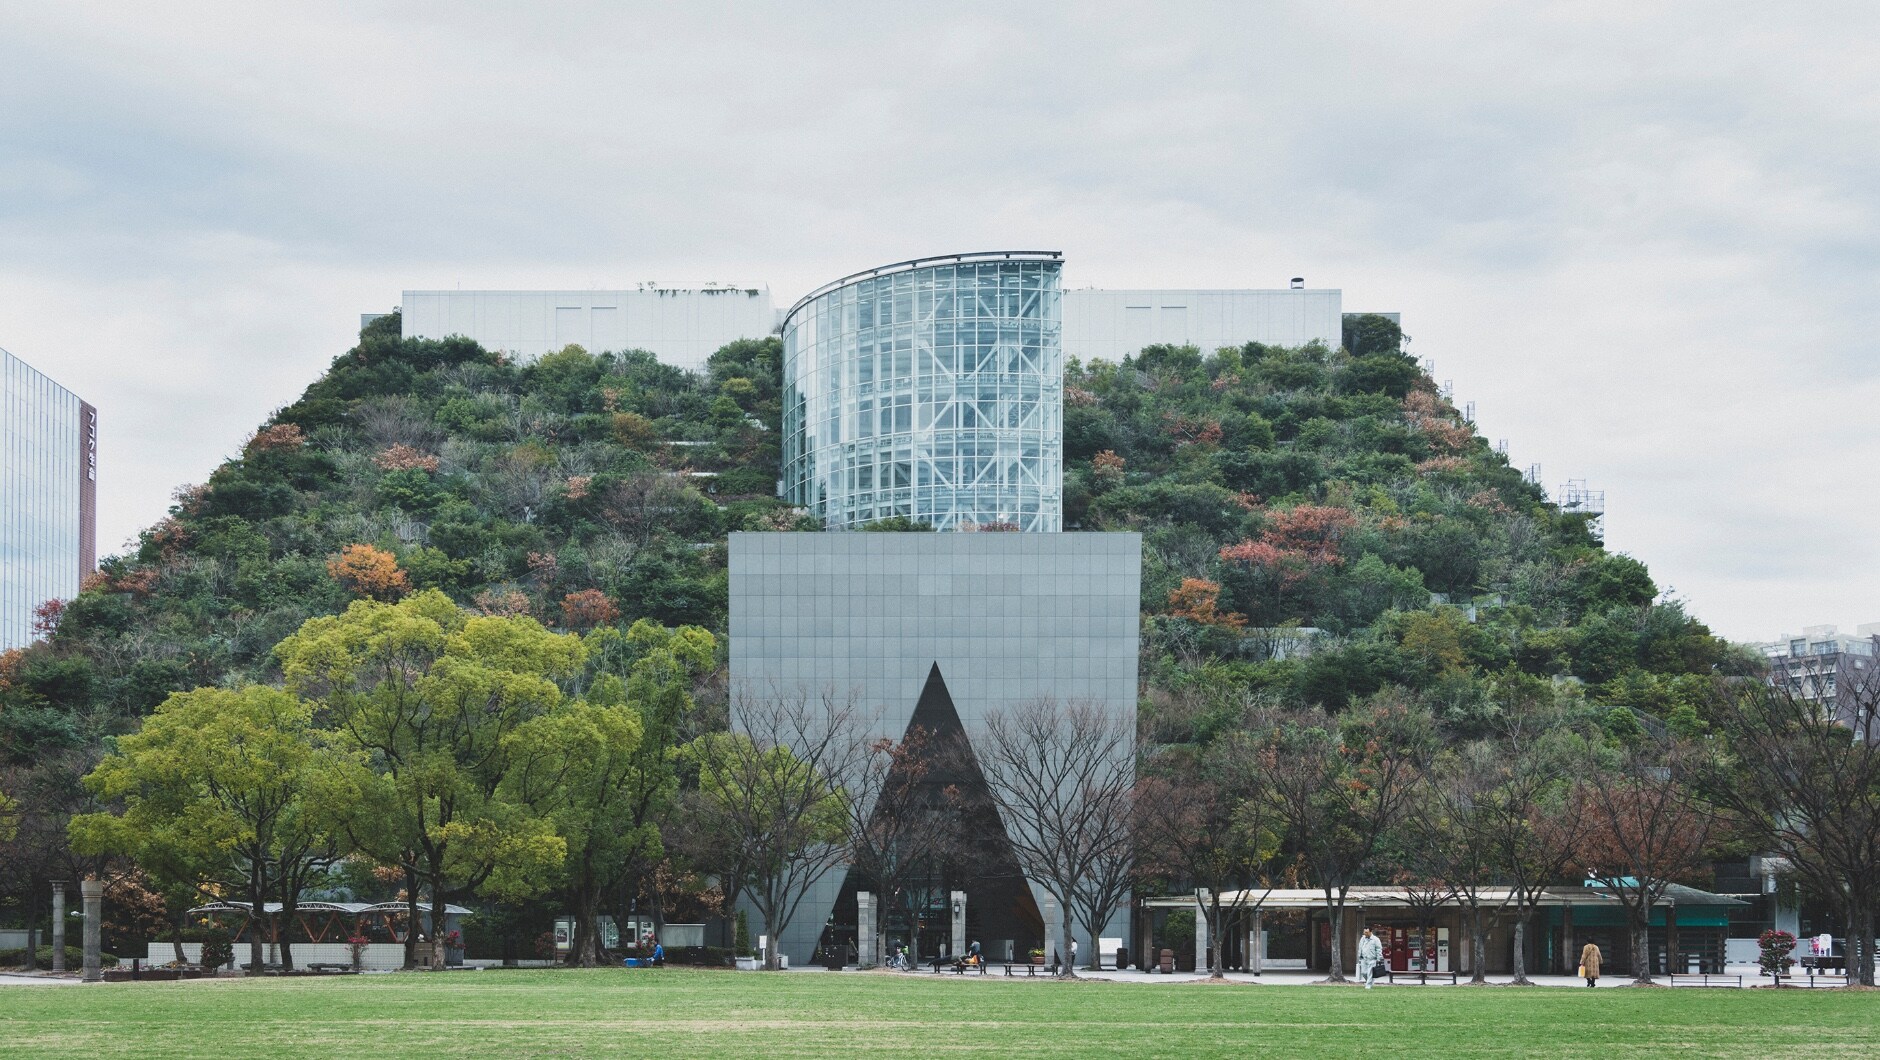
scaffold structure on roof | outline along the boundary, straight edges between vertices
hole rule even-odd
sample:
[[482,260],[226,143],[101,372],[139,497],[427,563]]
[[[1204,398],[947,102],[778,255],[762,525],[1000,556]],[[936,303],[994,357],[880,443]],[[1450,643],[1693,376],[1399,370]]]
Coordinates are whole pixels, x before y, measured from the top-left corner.
[[1605,515],[1605,491],[1589,489],[1585,479],[1570,479],[1558,488],[1558,506],[1563,512],[1589,515],[1596,526]]

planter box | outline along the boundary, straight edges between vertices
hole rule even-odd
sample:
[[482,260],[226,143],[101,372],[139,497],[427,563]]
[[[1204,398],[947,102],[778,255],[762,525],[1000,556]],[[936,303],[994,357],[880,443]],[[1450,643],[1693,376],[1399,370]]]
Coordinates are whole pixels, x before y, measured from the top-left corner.
[[737,970],[746,971],[754,971],[759,970],[760,966],[759,959],[752,957],[739,957],[735,959],[735,965]]

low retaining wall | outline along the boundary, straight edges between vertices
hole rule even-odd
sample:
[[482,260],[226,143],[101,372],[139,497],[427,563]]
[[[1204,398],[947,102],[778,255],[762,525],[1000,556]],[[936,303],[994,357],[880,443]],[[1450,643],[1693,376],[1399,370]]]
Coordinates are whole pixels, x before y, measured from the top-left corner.
[[[351,947],[344,943],[298,943],[291,946],[296,968],[305,969],[314,964],[350,965],[352,961]],[[369,943],[364,948],[361,965],[364,970],[379,971],[398,970],[404,966],[405,947],[398,943]],[[149,943],[146,959],[149,964],[159,967],[175,960],[174,944],[166,941]],[[232,968],[248,962],[250,949],[244,942],[235,944],[235,958],[228,967]],[[193,963],[200,962],[201,944],[185,942],[182,946],[186,959]],[[265,949],[269,960],[278,960],[278,953],[271,947]]]

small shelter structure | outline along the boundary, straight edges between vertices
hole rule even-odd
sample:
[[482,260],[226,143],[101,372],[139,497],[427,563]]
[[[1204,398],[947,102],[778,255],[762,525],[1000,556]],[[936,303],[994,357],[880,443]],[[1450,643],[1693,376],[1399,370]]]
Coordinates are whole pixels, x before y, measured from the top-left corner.
[[[310,900],[297,903],[292,918],[285,917],[282,903],[268,901],[257,918],[250,903],[242,901],[218,901],[189,909],[186,914],[218,924],[230,921],[231,937],[236,945],[236,963],[244,960],[243,946],[250,941],[250,932],[260,931],[268,945],[268,964],[279,964],[279,945],[284,936],[291,943],[296,965],[303,968],[318,964],[349,966],[353,963],[351,937],[365,937],[360,963],[366,970],[394,970],[404,966],[406,937],[409,932],[409,908],[405,902],[358,903]],[[452,903],[446,906],[442,933],[431,932],[429,906],[420,906],[418,931],[421,939],[461,939],[461,920],[475,911]],[[463,963],[462,944],[446,947],[443,964],[453,966]],[[149,957],[154,962],[167,959],[171,943],[152,943]],[[185,943],[185,955],[192,960],[200,960],[200,944]]]
[[[1461,896],[1433,894],[1426,888],[1395,886],[1353,886],[1348,895],[1340,942],[1345,970],[1355,969],[1357,939],[1367,925],[1384,941],[1386,961],[1394,971],[1473,971],[1475,964],[1468,906]],[[1288,888],[1222,893],[1222,909],[1227,910],[1225,962],[1229,970],[1330,970],[1331,920],[1324,893],[1319,889]],[[1525,967],[1530,974],[1571,974],[1584,943],[1595,942],[1607,956],[1609,975],[1633,969],[1633,942],[1624,907],[1609,890],[1595,885],[1547,887],[1525,932]],[[1670,885],[1652,912],[1649,957],[1654,974],[1723,971],[1730,908],[1746,905],[1738,899],[1682,885]],[[1487,940],[1480,958],[1489,974],[1512,973],[1515,926],[1510,889],[1490,887],[1477,892]],[[1194,958],[1198,969],[1207,969],[1207,926],[1198,895],[1153,897],[1140,901],[1139,952],[1149,954],[1168,913],[1187,909],[1195,914]],[[1164,947],[1187,951],[1186,941],[1162,937]]]

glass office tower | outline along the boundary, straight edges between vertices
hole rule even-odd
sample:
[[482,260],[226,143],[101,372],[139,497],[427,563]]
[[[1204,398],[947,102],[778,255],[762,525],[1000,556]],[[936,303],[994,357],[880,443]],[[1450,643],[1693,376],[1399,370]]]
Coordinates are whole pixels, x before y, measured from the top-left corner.
[[0,650],[21,647],[34,640],[34,612],[44,601],[75,598],[82,574],[94,567],[95,555],[96,410],[35,369],[0,348]]
[[823,519],[829,529],[847,529],[899,515],[944,529],[996,525],[1034,532],[1057,532],[1061,526],[1062,442],[1061,254],[1054,252],[988,252],[911,260],[846,277],[816,290],[792,307],[784,321],[783,497]]

